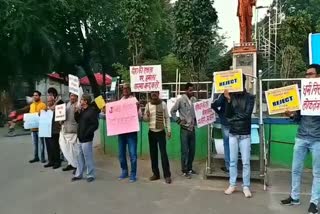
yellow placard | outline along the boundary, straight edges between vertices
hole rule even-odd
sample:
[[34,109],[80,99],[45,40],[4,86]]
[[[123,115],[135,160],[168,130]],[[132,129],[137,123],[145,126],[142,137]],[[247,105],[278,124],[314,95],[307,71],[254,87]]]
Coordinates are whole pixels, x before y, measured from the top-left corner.
[[222,93],[226,90],[228,90],[230,92],[238,92],[243,91],[243,86],[242,69],[238,69],[234,70],[224,71],[219,72],[215,72],[214,75],[215,93]]
[[284,87],[269,90],[265,92],[265,94],[267,102],[269,115],[277,114],[286,112],[287,111],[295,111],[300,110],[300,98],[299,94],[298,85],[296,84]]
[[97,96],[99,97],[95,98],[95,102],[99,109],[102,109],[105,105],[106,104],[102,96]]

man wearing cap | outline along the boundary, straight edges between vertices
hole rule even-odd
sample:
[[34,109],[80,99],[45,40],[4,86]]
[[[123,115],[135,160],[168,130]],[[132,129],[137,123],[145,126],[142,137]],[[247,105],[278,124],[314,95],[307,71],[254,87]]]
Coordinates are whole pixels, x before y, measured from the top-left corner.
[[98,116],[99,112],[95,105],[91,104],[92,100],[90,96],[86,94],[82,96],[80,104],[81,105],[80,109],[75,108],[75,113],[74,117],[78,124],[77,133],[79,141],[76,145],[77,155],[77,169],[75,175],[71,180],[74,181],[81,180],[83,176],[83,172],[86,165],[87,171],[87,182],[91,182],[95,180],[95,170],[93,156],[93,143],[94,133],[97,129],[99,124],[98,121]]
[[[127,179],[125,178],[129,177],[129,182],[134,183],[137,179],[137,140],[138,132],[133,132],[131,133],[121,134],[118,136],[119,144],[119,160],[122,172],[118,178],[120,180]],[[123,100],[131,98],[136,98],[131,94],[131,90],[129,84],[124,84],[123,89],[123,95],[121,99],[122,100]],[[126,152],[128,146],[130,161],[131,163],[130,178],[129,175]],[[138,100],[137,101],[137,110],[139,115],[139,119],[141,116],[141,109],[140,111]]]
[[167,142],[166,141],[166,133],[165,129],[167,129],[167,137],[170,138],[171,136],[171,132],[170,119],[166,103],[162,101],[159,97],[159,91],[151,92],[151,101],[146,105],[145,110],[144,117],[144,121],[149,122],[149,131],[148,135],[149,139],[149,143],[151,162],[153,174],[150,178],[150,181],[160,180],[160,173],[158,165],[158,146],[159,146],[164,177],[167,184],[171,184],[171,175],[169,163],[166,146]]

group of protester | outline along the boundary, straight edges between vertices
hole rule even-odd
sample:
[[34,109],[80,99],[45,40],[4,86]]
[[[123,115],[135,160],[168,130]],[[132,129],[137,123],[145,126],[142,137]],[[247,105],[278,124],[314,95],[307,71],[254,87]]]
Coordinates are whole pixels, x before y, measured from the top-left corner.
[[[212,104],[212,107],[219,116],[222,127],[222,132],[224,145],[225,165],[222,170],[230,174],[230,186],[224,193],[228,195],[233,193],[236,189],[236,183],[238,156],[238,148],[240,148],[243,170],[243,191],[246,197],[252,197],[249,189],[250,183],[250,142],[251,116],[254,105],[254,97],[244,91],[240,93],[233,93],[230,95],[226,90],[225,93],[218,96]],[[286,112],[285,115],[289,117],[294,121],[299,123],[299,126],[294,148],[292,168],[292,187],[290,196],[286,199],[282,200],[280,204],[287,205],[300,205],[301,178],[303,171],[304,161],[308,152],[311,152],[313,163],[313,179],[310,204],[308,211],[310,214],[314,214],[318,213],[318,206],[320,198],[320,116],[303,116],[299,112]],[[320,78],[320,65],[314,64],[309,66],[308,70],[306,71],[305,78]]]
[[[67,104],[66,120],[62,123],[53,121],[51,138],[43,139],[38,137],[38,130],[32,130],[32,136],[34,148],[34,159],[29,162],[45,162],[44,151],[44,142],[46,142],[49,160],[45,167],[59,168],[61,164],[59,152],[61,150],[69,165],[62,170],[74,170],[73,182],[82,179],[85,164],[87,168],[87,182],[95,180],[95,172],[92,147],[94,132],[98,127],[98,115],[99,111],[91,100],[91,96],[83,95],[81,99],[81,106],[77,106],[77,96],[70,93],[70,100]],[[240,151],[242,164],[243,190],[244,195],[248,198],[253,197],[250,188],[250,177],[251,171],[250,167],[251,147],[251,119],[256,98],[245,90],[246,76],[243,74],[243,92],[230,93],[226,90],[215,99],[211,106],[220,118],[224,143],[225,165],[222,169],[229,174],[229,187],[225,190],[225,194],[229,195],[236,191],[238,172],[238,160]],[[316,213],[320,195],[320,116],[302,116],[297,112],[286,112],[286,115],[300,123],[295,145],[292,169],[292,189],[290,197],[280,202],[285,205],[293,205],[300,204],[300,186],[304,160],[308,151],[312,152],[313,162],[313,176],[312,195],[309,209],[309,213]],[[158,149],[160,150],[164,181],[169,184],[172,182],[169,161],[166,148],[167,138],[171,138],[170,118],[166,103],[159,98],[159,91],[153,91],[143,113],[137,100],[137,109],[139,117],[149,123],[149,140],[152,174],[150,181],[160,180],[160,172],[158,164]],[[189,179],[196,173],[193,169],[193,161],[195,156],[196,140],[195,130],[196,120],[193,104],[197,101],[193,94],[193,86],[190,82],[185,85],[185,92],[176,102],[170,112],[172,117],[180,126],[181,152],[181,167],[182,175]],[[121,180],[129,178],[129,182],[135,182],[137,178],[137,132],[118,135],[119,158],[121,173],[117,179]],[[57,98],[57,90],[50,88],[47,105],[40,101],[41,93],[36,90],[33,95],[35,100],[30,107],[30,112],[39,112],[43,110],[54,110],[54,106],[63,102]],[[306,73],[306,78],[314,78],[319,77],[320,73],[319,65],[311,65]],[[129,85],[124,84],[121,100],[133,98]],[[131,165],[130,171],[127,162],[127,148],[129,152],[129,157]],[[38,149],[39,143],[41,149],[39,160]]]
[[[41,114],[41,111],[53,111],[51,133],[51,137],[39,137],[39,129],[32,129],[31,133],[34,152],[33,151],[34,156],[30,163],[35,163],[41,161],[41,163],[47,163],[43,166],[46,168],[52,167],[54,169],[60,168],[62,160],[65,158],[69,164],[61,170],[65,171],[69,171],[73,170],[74,177],[73,175],[72,181],[74,181],[82,179],[85,167],[87,170],[87,181],[90,182],[94,181],[95,177],[95,172],[93,156],[93,143],[94,133],[98,126],[98,119],[99,109],[92,102],[91,96],[87,95],[83,95],[81,98],[80,105],[78,105],[78,96],[74,94],[70,94],[68,103],[66,103],[66,120],[61,122],[55,121],[55,106],[65,103],[60,98],[56,89],[54,88],[48,88],[47,104],[41,100],[41,92],[37,91],[34,91],[33,96],[33,102],[29,107],[22,110],[30,112],[28,113],[36,113]],[[45,158],[45,147],[47,151],[48,162]]]

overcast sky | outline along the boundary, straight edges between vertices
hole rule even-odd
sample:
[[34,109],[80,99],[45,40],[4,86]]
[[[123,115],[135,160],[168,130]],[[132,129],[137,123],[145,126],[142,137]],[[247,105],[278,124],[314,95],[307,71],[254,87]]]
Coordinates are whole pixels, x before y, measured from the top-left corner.
[[[214,6],[218,13],[219,22],[219,26],[223,29],[219,32],[227,37],[226,43],[229,48],[231,48],[232,47],[234,42],[238,43],[240,39],[239,30],[239,24],[237,14],[237,8],[238,0],[215,0],[214,2]],[[257,6],[268,6],[273,1],[271,0],[257,0]],[[266,15],[266,9],[260,9],[258,14],[260,19]],[[172,0],[170,1],[174,2],[177,0]],[[227,3],[228,1],[232,3]]]

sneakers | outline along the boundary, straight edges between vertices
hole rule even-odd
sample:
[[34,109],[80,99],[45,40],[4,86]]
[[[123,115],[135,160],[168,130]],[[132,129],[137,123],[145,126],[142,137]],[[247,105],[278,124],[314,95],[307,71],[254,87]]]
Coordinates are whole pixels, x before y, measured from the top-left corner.
[[189,174],[196,175],[197,175],[197,172],[193,170],[191,170],[190,169]]
[[251,198],[252,196],[251,192],[249,188],[250,187],[244,187],[243,190],[243,192],[246,198]]
[[312,203],[311,202],[308,210],[308,213],[311,214],[318,214],[318,209],[316,204]]
[[229,186],[228,189],[227,189],[223,192],[227,195],[231,195],[234,191],[235,193],[236,187],[232,186],[231,186]]
[[188,179],[191,179],[191,174],[189,173],[183,173],[182,176]]
[[148,179],[151,181],[155,181],[160,179],[160,176],[153,175]]
[[136,182],[137,180],[136,176],[134,175],[130,175],[130,177],[129,182],[132,183]]
[[296,199],[292,199],[292,198],[290,195],[289,198],[282,200],[281,203],[283,205],[290,205],[288,206],[295,205],[299,205],[300,204],[300,200],[298,199],[294,200]]
[[120,176],[119,175],[118,180],[123,180],[127,178],[128,178],[128,173],[126,172],[122,172]]
[[94,181],[96,179],[93,177],[89,177],[86,179],[88,183],[90,183]]
[[82,177],[74,177],[70,180],[73,182],[77,181],[82,180]]

